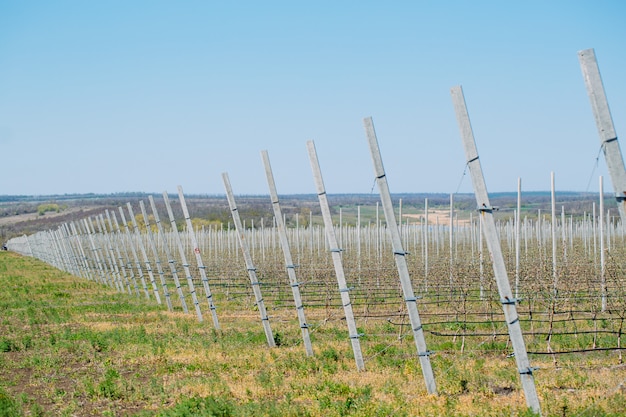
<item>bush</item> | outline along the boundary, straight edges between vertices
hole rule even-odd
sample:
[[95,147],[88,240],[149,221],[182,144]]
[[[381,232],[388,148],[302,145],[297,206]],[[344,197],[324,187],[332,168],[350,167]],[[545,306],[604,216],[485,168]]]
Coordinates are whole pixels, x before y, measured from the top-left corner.
[[45,215],[46,212],[55,212],[57,213],[61,211],[61,209],[58,204],[52,203],[48,203],[46,204],[42,204],[38,206],[37,211],[40,216]]

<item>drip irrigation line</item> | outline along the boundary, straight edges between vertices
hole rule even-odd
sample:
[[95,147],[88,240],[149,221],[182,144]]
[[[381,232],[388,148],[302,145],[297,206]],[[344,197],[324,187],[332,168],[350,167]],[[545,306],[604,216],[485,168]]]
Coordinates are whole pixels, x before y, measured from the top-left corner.
[[[619,335],[622,333],[618,331],[598,330],[591,330],[589,331],[563,332],[551,331],[539,332],[535,331],[531,332],[530,331],[524,332],[524,336],[560,336],[571,335],[594,334],[612,334]],[[425,329],[423,330],[436,336],[445,337],[457,337],[461,335],[467,337],[479,337],[502,336],[508,336],[508,333],[499,333],[495,332],[485,333],[472,333],[459,331],[454,333],[448,333],[432,330]]]
[[580,353],[584,353],[600,351],[609,351],[622,350],[626,350],[626,347],[609,347],[605,348],[597,348],[581,349],[565,351],[539,352],[541,351],[528,351],[527,354],[540,355],[556,355],[565,354]]

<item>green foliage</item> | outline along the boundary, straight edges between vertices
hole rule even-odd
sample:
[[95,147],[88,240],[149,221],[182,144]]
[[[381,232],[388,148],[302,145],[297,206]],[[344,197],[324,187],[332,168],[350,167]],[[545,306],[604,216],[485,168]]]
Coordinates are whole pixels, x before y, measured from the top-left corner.
[[338,367],[340,359],[339,352],[332,346],[325,349],[321,352],[321,367],[325,372],[330,374],[334,374],[338,371]]
[[104,380],[99,383],[98,388],[98,394],[106,398],[114,400],[120,398],[121,394],[117,384],[119,377],[119,373],[114,369],[111,368],[106,370]]
[[335,348],[332,347],[328,347],[330,348],[324,349],[321,353],[321,357],[325,359],[326,360],[336,362],[339,360],[339,354]]
[[0,417],[18,417],[23,415],[21,408],[16,400],[8,394],[0,387]]
[[229,417],[237,414],[234,414],[235,406],[229,401],[222,398],[211,397],[203,398],[194,397],[184,399],[177,403],[173,408],[159,412],[157,415],[160,417]]
[[274,340],[277,347],[279,347],[284,343],[284,339],[283,334],[277,331],[276,330],[273,334]]
[[223,222],[219,219],[214,219],[212,220],[200,218],[192,218],[191,220],[194,230],[202,230],[203,228],[208,229],[219,226],[220,227],[222,226]]
[[334,411],[341,416],[349,415],[365,405],[370,401],[372,394],[372,390],[370,386],[365,386],[361,388],[353,388],[344,383],[338,383],[330,380],[326,380],[316,386],[318,402],[322,410]]
[[20,351],[19,346],[16,342],[9,338],[5,337],[3,337],[0,341],[0,352],[11,352]]
[[53,212],[58,213],[63,209],[58,204],[54,203],[48,203],[44,204],[40,204],[37,208],[37,211],[40,216],[46,215],[44,214],[48,212]]
[[379,343],[374,345],[372,349],[372,354],[375,357],[378,364],[384,367],[400,368],[403,367],[406,361],[403,357],[401,350],[397,346],[383,343]]
[[507,352],[508,347],[506,341],[502,341],[490,340],[481,345],[480,348],[485,351]]

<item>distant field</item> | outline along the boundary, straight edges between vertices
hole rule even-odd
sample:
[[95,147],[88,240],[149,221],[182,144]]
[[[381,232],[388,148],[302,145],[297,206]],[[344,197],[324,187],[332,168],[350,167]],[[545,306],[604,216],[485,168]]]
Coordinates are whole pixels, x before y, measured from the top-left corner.
[[75,214],[80,212],[86,208],[83,207],[72,207],[74,208],[69,208],[57,213],[53,213],[49,212],[42,215],[36,212],[32,213],[28,213],[13,215],[8,215],[4,217],[0,217],[0,226],[5,225],[41,220],[45,215],[45,219],[56,218],[63,216]]
[[[67,222],[79,220],[101,213],[107,209],[114,210],[128,202],[135,204],[140,200],[147,201],[148,193],[121,193],[100,195],[90,194],[47,196],[0,196],[0,240],[7,240],[13,237],[53,228]],[[376,204],[379,199],[376,193],[366,194],[329,194],[329,202],[334,218],[337,222],[342,211],[344,224],[356,224],[357,207],[361,207],[361,223],[373,222],[377,219]],[[449,220],[449,194],[433,194],[393,194],[393,201],[398,215],[400,199],[403,204],[403,221],[413,221],[423,214],[425,199],[429,200],[429,208],[437,212],[428,219],[434,223],[439,219],[440,225]],[[206,221],[228,224],[230,219],[226,197],[217,195],[193,195],[186,198],[192,217]],[[280,195],[281,205],[290,227],[295,226],[295,215],[299,216],[300,225],[307,224],[310,213],[315,216],[314,223],[321,224],[319,204],[315,195]],[[273,215],[269,196],[265,195],[237,196],[238,205],[242,213],[242,218],[253,221],[256,226],[272,224]],[[557,193],[557,207],[564,206],[567,213],[578,216],[591,212],[593,202],[597,201],[597,194],[572,192]],[[525,215],[537,217],[539,209],[545,211],[550,209],[550,192],[529,192],[523,194],[522,209]],[[470,212],[475,211],[475,201],[472,194],[455,194],[454,205],[459,222],[467,221]],[[501,207],[498,216],[511,216],[517,197],[517,193],[495,193],[492,197],[492,205]],[[50,212],[40,215],[38,209],[41,205],[58,203],[64,209],[58,213]],[[616,210],[615,200],[607,195],[605,205],[607,209]],[[161,194],[153,194],[158,206],[162,205]],[[383,210],[379,207],[378,218],[384,223]],[[177,218],[182,218],[180,211],[174,211]]]
[[[0,416],[89,416],[94,415],[117,416],[136,415],[191,416],[528,416],[515,367],[508,356],[506,338],[474,341],[462,337],[461,329],[448,328],[448,332],[458,332],[459,337],[438,339],[429,335],[429,348],[436,352],[432,359],[440,395],[427,395],[411,337],[392,323],[384,321],[367,322],[362,341],[367,371],[356,372],[343,321],[323,308],[308,308],[315,356],[309,359],[304,352],[295,314],[286,314],[289,310],[270,312],[279,347],[268,349],[256,310],[248,298],[227,299],[223,293],[216,292],[222,331],[215,331],[209,319],[200,324],[192,313],[171,312],[149,300],[116,292],[110,288],[65,274],[38,261],[2,251],[0,261]],[[599,351],[557,357],[535,356],[536,381],[545,416],[622,416],[626,407],[626,368],[615,351]],[[574,336],[551,343],[555,351],[577,344]],[[539,339],[532,346],[544,345]]]

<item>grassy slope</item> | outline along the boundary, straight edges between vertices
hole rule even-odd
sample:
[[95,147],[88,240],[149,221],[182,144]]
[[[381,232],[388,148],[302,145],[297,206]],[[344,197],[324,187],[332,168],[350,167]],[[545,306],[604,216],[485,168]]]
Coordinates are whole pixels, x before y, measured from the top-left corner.
[[[38,261],[2,251],[0,255],[0,415],[71,415],[258,416],[319,415],[330,416],[444,415],[467,416],[528,415],[513,364],[502,352],[466,348],[464,355],[449,346],[428,346],[437,352],[433,360],[440,396],[427,396],[411,338],[400,340],[375,336],[397,331],[382,324],[362,340],[367,372],[356,373],[342,321],[318,327],[312,336],[316,357],[307,358],[301,345],[297,321],[273,323],[282,345],[268,350],[256,313],[224,302],[218,305],[223,331],[214,331],[208,313],[205,323],[198,323],[193,314],[169,313],[153,301],[117,293],[106,287],[64,274]],[[608,352],[560,359],[558,369],[550,358],[540,357],[532,362],[543,369],[536,376],[545,416],[619,416],[626,410],[625,390],[626,369],[617,363],[617,354]]]

